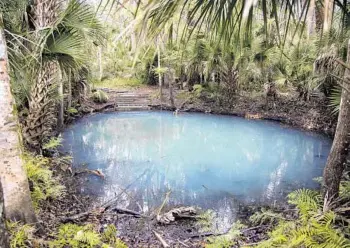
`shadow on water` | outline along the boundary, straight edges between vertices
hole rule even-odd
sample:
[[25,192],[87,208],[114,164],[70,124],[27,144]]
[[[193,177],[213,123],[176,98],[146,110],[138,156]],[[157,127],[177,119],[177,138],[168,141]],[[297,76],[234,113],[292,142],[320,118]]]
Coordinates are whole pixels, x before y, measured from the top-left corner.
[[331,146],[331,141],[323,136],[282,127],[277,124],[269,122],[243,119],[234,117],[199,114],[185,114],[174,116],[168,112],[122,112],[124,113],[100,114],[84,118],[66,130],[63,134],[64,139],[63,150],[72,154],[76,167],[86,164],[90,169],[101,169],[106,176],[105,181],[92,176],[82,188],[82,192],[96,196],[103,200],[109,199],[120,195],[120,206],[146,212],[151,211],[162,203],[165,193],[171,190],[170,206],[191,205],[216,211],[223,229],[228,226],[235,220],[240,204],[274,204],[280,201],[291,191],[301,187],[314,188],[318,186],[312,179],[321,175]]

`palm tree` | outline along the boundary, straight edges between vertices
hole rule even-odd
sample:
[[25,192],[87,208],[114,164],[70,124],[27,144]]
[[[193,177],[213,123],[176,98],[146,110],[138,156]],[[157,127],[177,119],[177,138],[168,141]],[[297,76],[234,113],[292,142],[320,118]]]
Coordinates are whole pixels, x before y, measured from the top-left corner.
[[37,73],[36,81],[32,84],[29,101],[29,113],[23,131],[24,137],[27,143],[34,147],[39,147],[46,139],[52,135],[53,128],[56,124],[56,119],[55,88],[62,79],[62,74],[69,75],[71,71],[76,73],[88,59],[85,50],[86,40],[96,39],[101,39],[101,27],[89,5],[83,3],[77,0],[71,0],[63,11],[60,5],[61,1],[55,0],[35,1],[33,18],[35,29],[35,40],[39,44],[35,47],[37,55],[36,63]]
[[[217,1],[163,0],[158,1],[150,0],[149,7],[145,17],[145,22],[149,24],[149,29],[155,33],[166,23],[173,18],[174,14],[180,12],[184,14],[183,18],[187,20],[186,28],[189,34],[192,34],[196,28],[200,32],[210,30],[229,44],[236,33],[241,34],[242,27],[245,27],[245,37],[249,37],[254,21],[261,20],[260,15],[254,15],[255,11],[261,11],[262,19],[264,23],[264,30],[267,35],[268,16],[273,16],[276,26],[279,46],[284,46],[286,34],[292,24],[296,21],[297,25],[296,31],[304,29],[304,24],[307,17],[311,18],[307,11],[313,11],[314,4],[319,4],[323,6],[323,13],[322,17],[323,21],[322,29],[324,33],[328,32],[332,24],[333,15],[334,11],[342,12],[343,17],[341,21],[342,27],[346,27],[348,24],[347,19],[349,15],[348,5],[347,1],[331,0],[316,1],[310,0],[300,1],[274,0],[270,1],[262,0],[258,1],[228,0]],[[345,167],[346,157],[348,153],[350,138],[350,93],[345,87],[342,91],[340,111],[334,142],[324,172],[324,195],[333,200],[337,197],[339,190],[339,185],[342,174]],[[348,62],[343,64],[348,67],[350,63],[350,45],[348,48]],[[350,73],[349,69],[347,68],[345,75],[347,78]],[[317,23],[322,20],[316,20]]]

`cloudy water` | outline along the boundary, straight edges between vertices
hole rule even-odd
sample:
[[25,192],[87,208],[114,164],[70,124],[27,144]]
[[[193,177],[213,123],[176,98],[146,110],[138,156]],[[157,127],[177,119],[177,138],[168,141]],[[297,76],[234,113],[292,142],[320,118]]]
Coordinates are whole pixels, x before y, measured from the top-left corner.
[[228,116],[210,115],[195,113],[182,113],[176,116],[169,112],[126,112],[99,114],[83,118],[63,132],[63,150],[71,154],[74,160],[74,166],[101,170],[106,176],[105,180],[91,175],[82,188],[82,192],[107,200],[120,194],[120,206],[138,211],[148,211],[160,206],[167,192],[171,191],[169,204],[174,206],[185,205],[197,206],[206,209],[214,209],[217,213],[221,227],[228,227],[236,217],[239,205],[246,204],[274,204],[282,201],[288,192],[302,187],[313,188],[319,186],[311,179],[321,176],[332,143],[329,139],[320,135],[286,128],[272,122],[245,119]]

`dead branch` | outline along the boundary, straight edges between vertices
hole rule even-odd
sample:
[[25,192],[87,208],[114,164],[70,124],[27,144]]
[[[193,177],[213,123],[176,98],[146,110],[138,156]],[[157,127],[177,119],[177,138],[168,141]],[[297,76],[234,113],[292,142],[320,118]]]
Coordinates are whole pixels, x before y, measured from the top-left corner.
[[[194,234],[195,235],[190,236],[190,238],[198,238],[205,237],[216,236],[220,236],[228,234],[231,229],[228,229],[227,231],[219,233],[210,232]],[[248,228],[246,228],[239,231],[242,233],[249,231],[250,231],[264,227],[268,227],[271,225],[258,225],[260,226],[256,226]]]
[[161,236],[161,235],[156,232],[157,231],[152,230],[152,231],[156,237],[161,243],[164,248],[170,247],[166,242]]
[[[95,213],[102,214],[107,210],[107,208],[99,207],[98,207],[91,210],[81,213],[75,215],[62,218],[61,220],[63,223],[70,222],[74,222],[87,217],[90,215]],[[150,218],[147,216],[132,210],[121,208],[116,207],[110,210],[120,213],[123,213],[131,215],[138,218],[142,217],[145,218]]]
[[95,175],[104,179],[105,177],[105,176],[102,172],[102,171],[98,169],[96,170],[92,170],[86,169],[81,171],[75,172],[74,172],[73,176],[74,176],[86,173],[90,174]]
[[138,212],[132,210],[116,207],[112,208],[111,211],[114,211],[119,213],[123,213],[135,216],[135,217],[140,218],[140,217],[149,218],[149,216],[144,215]]

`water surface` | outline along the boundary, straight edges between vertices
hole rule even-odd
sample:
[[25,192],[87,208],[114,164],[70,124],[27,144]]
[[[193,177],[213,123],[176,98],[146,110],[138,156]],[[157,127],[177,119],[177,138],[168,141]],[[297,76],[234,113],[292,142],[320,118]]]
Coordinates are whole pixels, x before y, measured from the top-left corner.
[[99,114],[84,118],[64,131],[64,149],[74,157],[74,166],[86,166],[91,169],[101,169],[106,176],[106,181],[92,175],[81,190],[104,200],[120,195],[120,206],[146,212],[160,206],[165,194],[171,190],[170,205],[193,205],[206,209],[212,209],[217,212],[221,227],[228,226],[236,217],[240,204],[274,204],[282,200],[288,192],[301,187],[313,188],[318,186],[312,179],[321,175],[332,143],[328,138],[315,134],[286,128],[274,123],[256,120],[248,120],[237,117],[186,113],[175,116],[170,112],[122,112],[118,113]]

